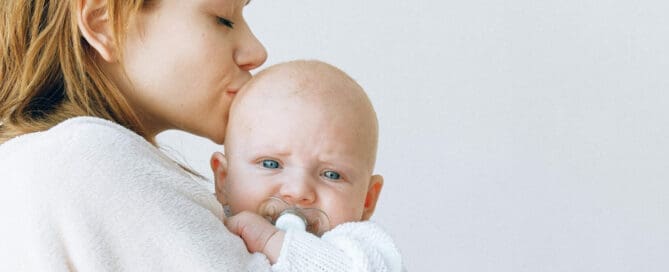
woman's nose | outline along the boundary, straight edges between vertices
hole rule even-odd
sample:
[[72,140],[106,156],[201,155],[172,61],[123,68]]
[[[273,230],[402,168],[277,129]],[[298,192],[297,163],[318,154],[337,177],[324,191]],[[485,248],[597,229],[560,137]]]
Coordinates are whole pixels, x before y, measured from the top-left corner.
[[259,40],[255,36],[252,32],[248,25],[244,24],[244,28],[243,33],[241,37],[240,45],[236,51],[234,57],[237,64],[240,68],[246,71],[249,71],[262,65],[266,61],[267,57],[267,52],[265,48]]
[[283,200],[290,204],[301,206],[308,206],[315,202],[316,198],[316,194],[315,191],[307,177],[297,177],[292,180],[286,180],[282,185],[280,191],[280,195]]

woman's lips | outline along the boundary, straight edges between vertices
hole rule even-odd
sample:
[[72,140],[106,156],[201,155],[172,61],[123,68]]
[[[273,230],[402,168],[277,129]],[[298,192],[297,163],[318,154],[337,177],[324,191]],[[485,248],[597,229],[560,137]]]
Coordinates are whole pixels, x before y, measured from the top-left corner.
[[239,90],[237,89],[228,89],[226,92],[226,94],[230,95],[231,96],[237,95],[235,94],[238,93]]

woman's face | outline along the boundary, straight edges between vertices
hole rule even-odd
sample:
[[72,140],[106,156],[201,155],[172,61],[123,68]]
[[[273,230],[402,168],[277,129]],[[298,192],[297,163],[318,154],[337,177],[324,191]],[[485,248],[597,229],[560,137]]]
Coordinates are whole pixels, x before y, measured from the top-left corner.
[[167,129],[179,129],[209,138],[218,143],[223,143],[230,104],[235,94],[251,76],[249,71],[263,64],[267,56],[265,49],[251,32],[241,13],[248,0],[163,0],[141,12],[130,23],[123,50],[123,59],[119,62],[125,69],[127,80],[121,80],[119,86],[151,135]]

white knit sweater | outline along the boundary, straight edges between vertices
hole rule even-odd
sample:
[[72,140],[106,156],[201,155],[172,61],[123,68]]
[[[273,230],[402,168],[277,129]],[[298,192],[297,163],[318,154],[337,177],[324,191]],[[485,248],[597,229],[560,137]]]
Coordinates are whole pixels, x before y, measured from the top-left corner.
[[[400,254],[389,235],[375,223],[367,222],[354,222],[342,224],[324,234],[320,239],[312,234],[302,231],[289,230],[286,234],[280,254],[276,264],[272,267],[273,271],[373,271],[384,272],[405,271]],[[310,256],[305,258],[301,255],[306,253]]]
[[357,250],[365,251],[367,247],[356,244],[355,235],[343,235],[353,239],[337,238],[326,244],[320,243],[325,240],[302,234],[288,233],[279,261],[272,268],[264,255],[248,253],[241,239],[228,231],[220,220],[221,208],[209,190],[203,183],[192,178],[161,152],[138,135],[114,123],[93,117],[80,117],[70,119],[46,131],[24,135],[0,145],[0,265],[0,271],[283,271],[343,271],[368,270],[370,263],[399,263],[399,255],[390,254],[390,261],[375,256],[359,258]]

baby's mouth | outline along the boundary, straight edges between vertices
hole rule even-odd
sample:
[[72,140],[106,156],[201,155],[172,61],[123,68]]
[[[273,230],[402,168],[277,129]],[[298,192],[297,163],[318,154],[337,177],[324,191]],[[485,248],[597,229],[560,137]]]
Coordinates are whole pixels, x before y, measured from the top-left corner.
[[286,230],[296,228],[305,230],[313,234],[320,236],[330,229],[329,217],[325,212],[317,208],[303,208],[292,205],[276,197],[270,197],[260,205],[258,213],[278,228]]

